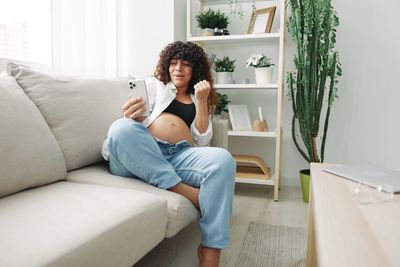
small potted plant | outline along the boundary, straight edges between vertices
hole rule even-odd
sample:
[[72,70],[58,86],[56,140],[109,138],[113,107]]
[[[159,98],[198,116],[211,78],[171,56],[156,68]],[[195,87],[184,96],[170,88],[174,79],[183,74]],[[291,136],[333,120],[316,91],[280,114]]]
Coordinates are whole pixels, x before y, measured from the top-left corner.
[[214,35],[215,30],[221,30],[226,29],[229,23],[229,17],[219,10],[208,9],[208,10],[201,12],[197,15],[196,16],[197,23],[199,28],[203,29],[203,35],[208,36]]
[[228,96],[225,94],[221,94],[217,92],[217,99],[216,108],[214,112],[214,115],[220,115],[224,112],[228,112],[227,105],[232,101],[228,100]]
[[233,83],[233,79],[232,74],[234,71],[236,66],[235,64],[236,60],[231,60],[229,56],[226,56],[221,59],[215,59],[214,64],[214,68],[217,74],[217,83],[224,84],[228,84]]
[[271,59],[263,54],[252,54],[248,60],[247,61],[246,68],[250,67],[254,67],[255,69],[255,73],[256,83],[259,84],[268,84],[272,82],[272,78],[273,70],[272,66],[274,66],[275,65],[271,63]]
[[214,136],[212,145],[228,149],[228,137],[227,132],[229,128],[229,119],[227,106],[231,101],[228,100],[228,96],[217,92],[217,99],[213,117],[212,119],[213,123],[214,131]]

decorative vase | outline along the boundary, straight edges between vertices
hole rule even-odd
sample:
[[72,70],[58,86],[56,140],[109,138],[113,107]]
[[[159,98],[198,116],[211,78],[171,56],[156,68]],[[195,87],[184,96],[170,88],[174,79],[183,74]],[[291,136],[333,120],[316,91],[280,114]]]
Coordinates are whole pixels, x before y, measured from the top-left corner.
[[229,118],[228,113],[226,112],[221,112],[221,114],[214,114],[214,118],[217,120],[228,120]]
[[270,84],[272,81],[273,68],[270,66],[271,67],[267,67],[255,68],[255,72],[256,84]]
[[309,202],[309,198],[310,180],[310,169],[305,169],[300,171],[300,177],[301,185],[303,196],[303,201],[307,203]]
[[230,84],[234,83],[233,81],[232,72],[216,72],[217,83],[222,84]]
[[203,36],[214,36],[214,29],[208,28],[204,28],[206,29],[201,29],[203,30],[202,35]]
[[261,120],[257,119],[253,121],[253,130],[257,131],[262,132],[268,131],[268,127],[267,123],[265,119],[263,120]]

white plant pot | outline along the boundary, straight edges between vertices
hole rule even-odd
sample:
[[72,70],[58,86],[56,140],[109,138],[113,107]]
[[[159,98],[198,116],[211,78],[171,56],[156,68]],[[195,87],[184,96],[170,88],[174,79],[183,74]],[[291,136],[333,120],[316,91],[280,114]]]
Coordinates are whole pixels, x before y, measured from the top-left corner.
[[202,36],[214,36],[214,29],[206,28],[204,29],[202,29]]
[[255,68],[255,74],[256,84],[268,84],[272,83],[273,66],[272,68],[271,66],[269,67]]
[[232,72],[216,72],[216,79],[218,84],[230,84],[234,83],[232,75]]

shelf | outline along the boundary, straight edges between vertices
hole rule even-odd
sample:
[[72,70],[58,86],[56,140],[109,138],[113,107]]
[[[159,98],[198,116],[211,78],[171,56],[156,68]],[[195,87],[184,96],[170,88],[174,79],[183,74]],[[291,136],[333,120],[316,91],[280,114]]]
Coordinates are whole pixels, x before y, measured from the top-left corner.
[[278,89],[278,84],[214,84],[214,87],[217,89]]
[[232,136],[251,137],[258,137],[275,138],[277,136],[275,131],[264,132],[250,131],[235,131],[232,130],[228,131],[228,136]]
[[[206,5],[214,5],[227,4],[227,1],[225,0],[200,0],[200,2],[202,2]],[[279,0],[256,0],[256,2],[276,2]],[[239,0],[240,3],[247,3],[252,2],[252,0]]]
[[235,180],[236,183],[255,184],[262,185],[275,185],[274,181],[274,177],[272,175],[271,178],[267,179],[262,179],[246,178],[236,177]]
[[212,36],[208,36],[188,37],[188,41],[196,42],[200,42],[204,44],[210,45],[215,44],[222,44],[220,45],[228,44],[259,43],[265,44],[265,42],[270,41],[278,41],[280,37],[280,33],[262,33],[258,34],[250,34],[234,35]]

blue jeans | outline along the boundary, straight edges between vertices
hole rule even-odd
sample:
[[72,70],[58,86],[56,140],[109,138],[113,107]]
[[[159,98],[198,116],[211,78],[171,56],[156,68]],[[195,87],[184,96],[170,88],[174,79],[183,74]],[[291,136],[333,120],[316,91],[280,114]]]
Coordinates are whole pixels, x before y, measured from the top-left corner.
[[210,147],[191,147],[186,140],[173,144],[154,138],[142,124],[131,119],[123,118],[114,122],[110,127],[108,135],[109,141],[109,166],[112,174],[122,176],[139,178],[148,183],[163,189],[168,189],[182,182],[183,183],[200,189],[199,194],[199,203],[201,215],[200,220],[201,237],[203,246],[222,249],[229,246],[229,232],[234,188],[235,162],[230,153],[222,148]]

